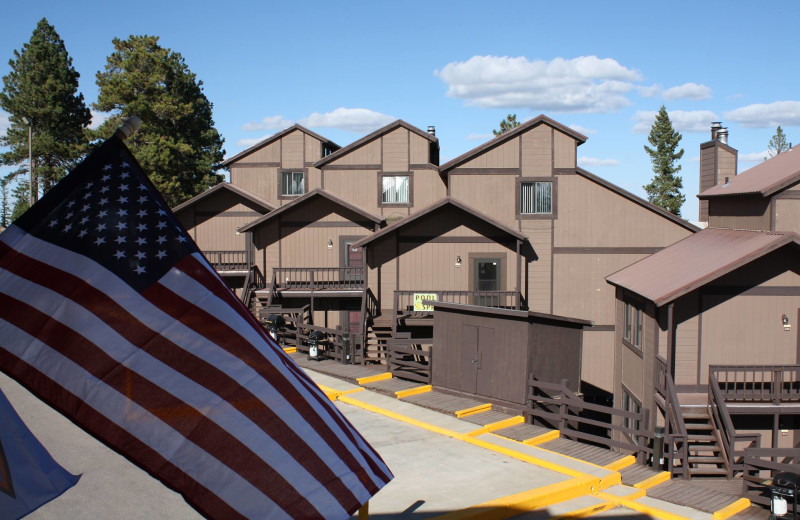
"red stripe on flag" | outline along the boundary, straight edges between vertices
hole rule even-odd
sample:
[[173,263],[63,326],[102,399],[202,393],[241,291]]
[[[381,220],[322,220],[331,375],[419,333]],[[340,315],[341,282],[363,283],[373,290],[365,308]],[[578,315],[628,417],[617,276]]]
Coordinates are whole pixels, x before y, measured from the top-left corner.
[[[178,483],[172,489],[181,493],[190,505],[207,517],[236,520],[245,518],[223,500],[167,459],[106,417],[89,406],[79,398],[55,382],[36,368],[13,354],[0,348],[0,362],[5,372],[35,394],[50,406],[69,418],[80,427],[96,436],[105,444],[124,456],[133,463],[166,483]],[[130,452],[137,454],[135,459],[129,456]]]
[[[156,334],[104,293],[79,278],[32,259],[6,266],[6,258],[0,258],[0,266],[19,276],[37,283],[42,283],[86,308],[136,346],[197,383],[208,388],[218,396],[225,396],[226,400],[265,431],[317,480],[326,484],[344,509],[349,511],[360,506],[359,501],[323,460],[313,450],[307,449],[303,440],[278,415],[238,382],[211,364],[184,350],[162,336]],[[344,453],[353,460],[353,465],[348,464],[352,471],[361,470],[361,466],[353,459],[349,451],[344,448]],[[5,245],[0,242],[0,254]],[[371,488],[360,478],[367,489]],[[160,286],[163,291],[173,294]]]
[[[175,268],[187,274],[227,304],[248,322],[255,331],[271,346],[275,343],[255,318],[234,295],[231,291],[218,283],[214,275],[195,258],[188,256],[176,264]],[[221,323],[226,331],[219,337],[209,339],[227,347],[241,346],[242,350],[230,351],[244,360],[250,360],[252,346],[244,340],[236,344],[230,343],[231,337],[239,335],[212,315],[192,306],[199,314],[191,317],[186,315],[188,302],[180,299],[184,303],[172,309],[161,307],[161,298],[149,298],[146,294],[155,289],[157,283],[143,293],[151,302],[178,320],[187,319],[186,325],[190,317],[195,326],[211,320]],[[344,432],[350,441],[357,446],[359,442],[367,445],[366,441],[350,426],[330,404],[329,400],[319,392],[317,387],[295,363],[281,352],[280,359],[286,368],[293,372],[308,388],[313,390],[309,392]],[[377,452],[361,450],[367,463],[374,474],[385,483],[392,479],[382,466],[375,463],[375,457],[382,462]],[[369,487],[371,495],[380,490],[373,483]],[[176,298],[181,298],[170,291],[169,294]],[[271,376],[263,375],[271,380]],[[280,350],[275,345],[273,349]],[[259,366],[253,366],[257,371]],[[273,369],[271,364],[268,368]]]
[[261,459],[229,432],[199,412],[194,408],[132,370],[125,367],[81,335],[33,307],[4,294],[0,294],[0,317],[13,324],[74,362],[99,379],[148,411],[176,430],[186,438],[235,471],[292,516],[323,517],[314,514],[314,507],[272,467]]

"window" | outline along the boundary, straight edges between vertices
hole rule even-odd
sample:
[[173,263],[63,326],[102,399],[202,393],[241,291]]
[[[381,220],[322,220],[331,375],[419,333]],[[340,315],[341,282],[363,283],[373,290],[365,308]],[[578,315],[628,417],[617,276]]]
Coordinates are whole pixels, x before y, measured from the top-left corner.
[[303,195],[305,192],[305,173],[302,171],[283,171],[281,174],[281,196],[292,196]]
[[624,303],[624,309],[623,338],[633,346],[639,349],[642,349],[643,335],[643,310],[629,303]]
[[522,182],[520,186],[520,213],[529,215],[532,214],[548,214],[552,213],[552,197],[553,189],[552,182],[537,181],[535,182]]
[[382,191],[381,202],[390,204],[395,203],[400,203],[407,204],[410,202],[409,193],[409,176],[382,176]]

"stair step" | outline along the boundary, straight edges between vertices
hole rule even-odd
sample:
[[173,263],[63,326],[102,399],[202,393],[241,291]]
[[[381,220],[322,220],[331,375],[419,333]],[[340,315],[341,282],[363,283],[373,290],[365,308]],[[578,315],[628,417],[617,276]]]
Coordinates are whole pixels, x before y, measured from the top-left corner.
[[702,430],[711,431],[713,430],[713,426],[707,423],[686,423],[685,425],[687,430]]
[[728,475],[728,471],[724,468],[719,468],[709,467],[707,468],[689,468],[689,472],[691,476],[702,475]]
[[690,453],[710,452],[715,453],[721,453],[721,448],[716,445],[688,445],[688,449]]
[[720,456],[690,456],[688,457],[688,461],[691,465],[692,463],[701,464],[722,464],[726,461]]
[[707,434],[691,434],[691,432],[688,436],[688,440],[690,444],[700,442],[711,442],[716,443],[717,440],[715,436],[710,434],[706,435]]
[[682,411],[682,416],[684,421],[689,420],[709,420],[710,416],[707,411]]

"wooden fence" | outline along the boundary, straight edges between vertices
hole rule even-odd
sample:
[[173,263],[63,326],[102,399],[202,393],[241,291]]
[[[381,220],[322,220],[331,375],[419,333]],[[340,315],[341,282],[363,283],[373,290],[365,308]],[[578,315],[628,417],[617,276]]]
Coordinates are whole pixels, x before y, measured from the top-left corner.
[[[565,438],[582,441],[625,452],[636,453],[638,460],[644,464],[653,454],[652,443],[655,437],[650,426],[649,410],[639,412],[630,412],[606,406],[586,402],[566,387],[566,379],[559,384],[547,383],[531,377],[529,384],[528,405],[524,411],[527,416],[535,418],[558,430]],[[589,418],[587,412],[593,412],[610,416],[612,420],[606,421]],[[597,432],[604,432],[600,436]]]
[[395,333],[393,338],[388,339],[386,347],[388,370],[396,377],[429,384],[431,383],[431,372],[433,351],[432,346],[433,340],[429,338],[411,338],[411,333]]
[[[746,454],[743,460],[743,495],[752,502],[769,506],[771,494],[769,490],[770,481],[777,474],[783,472],[797,473],[800,460],[800,451],[796,449],[780,449],[752,448],[747,450]],[[793,509],[790,503],[790,511]]]
[[284,319],[287,325],[281,337],[283,345],[287,347],[295,347],[298,352],[309,353],[309,337],[314,330],[325,334],[325,339],[319,344],[321,349],[327,357],[345,364],[365,364],[363,334],[346,332],[339,329],[333,329],[309,324],[302,321],[302,319],[288,317]]

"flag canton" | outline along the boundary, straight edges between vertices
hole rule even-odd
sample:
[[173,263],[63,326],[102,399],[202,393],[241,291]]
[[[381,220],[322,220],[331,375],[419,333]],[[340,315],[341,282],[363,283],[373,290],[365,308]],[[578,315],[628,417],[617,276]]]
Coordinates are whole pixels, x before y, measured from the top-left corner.
[[85,173],[84,182],[80,183],[29,231],[35,236],[93,259],[140,291],[149,286],[163,275],[179,260],[197,249],[157,192],[147,180],[134,160],[121,150],[116,153],[106,155],[97,167]]

